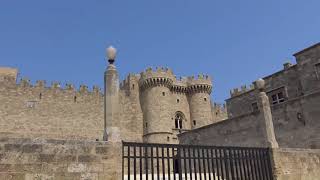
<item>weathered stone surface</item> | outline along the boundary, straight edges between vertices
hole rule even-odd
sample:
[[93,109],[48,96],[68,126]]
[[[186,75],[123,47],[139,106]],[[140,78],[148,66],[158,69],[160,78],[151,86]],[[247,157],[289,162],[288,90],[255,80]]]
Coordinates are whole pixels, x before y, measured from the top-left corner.
[[[38,140],[36,145],[32,140],[20,139],[14,139],[8,138],[7,141],[1,141],[0,144],[5,146],[7,150],[3,152],[0,163],[0,180],[7,180],[11,179],[16,180],[34,180],[38,179],[45,180],[57,179],[62,180],[68,179],[77,180],[97,180],[102,177],[110,177],[110,179],[116,179],[121,178],[121,144],[117,144],[104,142],[86,141],[71,141],[73,140],[56,141],[44,139]],[[103,160],[106,156],[107,160]]]
[[320,150],[302,149],[283,149],[272,149],[273,164],[273,168],[275,180],[314,180],[319,179],[320,175]]

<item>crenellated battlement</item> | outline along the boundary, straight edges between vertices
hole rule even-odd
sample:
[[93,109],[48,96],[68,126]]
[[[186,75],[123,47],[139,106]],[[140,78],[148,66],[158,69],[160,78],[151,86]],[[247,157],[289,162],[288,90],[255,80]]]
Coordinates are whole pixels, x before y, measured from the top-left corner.
[[131,90],[135,89],[136,85],[138,85],[139,80],[140,78],[140,74],[132,74],[130,73],[120,84],[120,89],[123,90]]
[[225,103],[221,104],[219,103],[215,103],[213,104],[213,108],[215,111],[226,112],[227,111],[227,107]]
[[45,88],[46,86],[46,81],[44,80],[37,80],[36,83],[35,87],[41,88]]
[[252,90],[254,90],[254,86],[252,83],[248,88],[247,85],[244,85],[239,88],[235,88],[232,90],[230,90],[230,94],[232,98],[233,97],[241,95],[248,92]]
[[62,87],[60,82],[56,81],[51,82],[51,84],[50,86],[46,86],[46,81],[44,80],[37,80],[35,84],[32,84],[29,78],[23,77],[13,86],[11,85],[7,85],[6,83],[2,83],[0,86],[6,87],[9,88],[13,88],[15,87],[23,90],[30,91],[40,91],[53,90],[57,92],[72,92],[76,94],[101,94],[101,88],[100,88],[97,86],[93,86],[92,90],[89,90],[88,86],[86,85],[80,85],[78,89],[76,89],[74,85],[69,83],[68,83],[63,87]]
[[164,86],[168,87],[171,91],[181,93],[202,93],[202,92],[211,94],[212,89],[212,80],[210,76],[206,75],[198,75],[197,77],[193,76],[185,78],[185,77],[178,79],[175,77],[171,69],[167,68],[156,68],[156,71],[152,70],[152,68],[148,68],[148,69],[140,74],[140,76],[139,85],[141,90],[144,90],[150,87],[159,86]]
[[199,75],[195,77],[196,76],[191,76],[187,78],[187,82],[189,86],[192,85],[199,84],[203,84],[212,85],[212,79],[209,75],[205,75],[201,74]]
[[171,69],[163,67],[156,67],[156,69],[154,70],[150,67],[145,70],[145,71],[140,73],[141,77],[141,79],[157,78],[161,77],[164,78],[168,78],[175,79],[174,75]]
[[153,68],[149,68],[145,71],[141,73],[140,74],[139,86],[142,91],[150,87],[159,86],[165,86],[169,88],[171,88],[173,83],[175,79],[175,77],[173,74],[172,70],[171,70],[168,68],[160,68],[158,66],[154,72],[152,69]]
[[187,78],[188,93],[206,93],[211,94],[212,90],[212,80],[210,76],[201,74],[197,76],[198,77],[192,76]]

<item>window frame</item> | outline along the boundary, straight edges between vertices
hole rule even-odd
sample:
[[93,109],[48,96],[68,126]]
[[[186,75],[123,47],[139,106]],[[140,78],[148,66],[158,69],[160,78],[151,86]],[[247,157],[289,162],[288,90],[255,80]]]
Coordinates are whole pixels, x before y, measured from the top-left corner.
[[268,98],[269,96],[270,105],[275,105],[283,103],[288,100],[287,90],[285,86],[281,86],[283,87],[276,88],[272,90],[267,92]]

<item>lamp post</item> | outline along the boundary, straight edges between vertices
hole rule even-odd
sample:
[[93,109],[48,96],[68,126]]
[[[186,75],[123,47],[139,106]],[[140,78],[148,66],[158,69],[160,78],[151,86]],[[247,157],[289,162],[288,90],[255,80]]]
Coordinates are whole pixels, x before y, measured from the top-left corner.
[[113,142],[117,142],[121,141],[120,136],[119,112],[119,78],[117,70],[115,64],[114,66],[117,50],[113,47],[111,46],[106,49],[106,57],[109,63],[106,70],[104,74],[104,131],[103,140]]

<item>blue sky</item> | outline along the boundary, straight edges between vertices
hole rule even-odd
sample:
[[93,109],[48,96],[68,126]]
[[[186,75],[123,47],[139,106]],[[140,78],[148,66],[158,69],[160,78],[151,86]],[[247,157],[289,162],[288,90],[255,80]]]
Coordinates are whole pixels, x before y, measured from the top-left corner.
[[103,86],[103,73],[106,67],[105,54],[105,48],[112,44],[118,49],[117,66],[122,79],[130,72],[139,72],[150,66],[168,66],[179,76],[185,76],[202,73],[210,74],[213,78],[214,88],[212,96],[215,101],[222,102],[229,97],[229,89],[250,83],[256,79],[282,69],[282,64],[287,60],[295,62],[292,54],[320,41],[320,0],[312,0],[299,1],[291,0],[191,0],[53,0],[0,0],[0,66],[19,67],[21,77],[28,77],[33,82],[40,79],[47,80],[47,85],[52,81],[59,81],[63,84],[70,82],[76,85],[82,84]]

